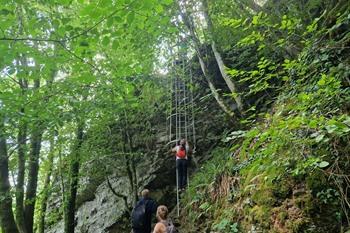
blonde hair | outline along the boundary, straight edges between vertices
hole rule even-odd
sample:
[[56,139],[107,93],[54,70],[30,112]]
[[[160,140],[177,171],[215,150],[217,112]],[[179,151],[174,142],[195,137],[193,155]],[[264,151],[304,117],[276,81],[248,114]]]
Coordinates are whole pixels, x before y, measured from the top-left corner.
[[166,220],[168,216],[168,208],[164,205],[160,205],[159,207],[158,205],[157,212],[157,217],[161,219],[159,220]]
[[141,196],[145,198],[148,198],[149,196],[149,190],[148,189],[144,189],[141,193]]

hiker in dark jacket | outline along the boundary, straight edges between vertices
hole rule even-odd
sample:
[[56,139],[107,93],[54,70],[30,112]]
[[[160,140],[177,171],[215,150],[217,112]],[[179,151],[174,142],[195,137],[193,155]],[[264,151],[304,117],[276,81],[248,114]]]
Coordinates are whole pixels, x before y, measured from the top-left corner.
[[132,225],[133,233],[151,233],[151,227],[152,215],[156,213],[157,209],[157,205],[155,201],[149,197],[149,191],[150,190],[146,189],[141,192],[141,198],[137,203],[134,208],[132,212]]

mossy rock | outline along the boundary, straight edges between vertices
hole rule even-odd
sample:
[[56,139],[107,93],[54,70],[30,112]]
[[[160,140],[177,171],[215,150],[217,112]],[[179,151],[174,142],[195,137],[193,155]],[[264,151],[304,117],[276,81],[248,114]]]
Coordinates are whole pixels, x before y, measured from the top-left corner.
[[270,225],[271,210],[269,206],[263,206],[265,205],[259,206],[261,205],[255,205],[250,211],[251,221],[254,223],[260,223],[258,224],[262,226],[261,227],[268,229],[271,224]]
[[292,181],[289,179],[282,179],[284,180],[274,182],[273,184],[272,191],[273,195],[278,199],[285,199],[289,197],[291,195],[292,191]]
[[303,232],[303,229],[307,228],[309,221],[309,219],[305,218],[297,218],[299,219],[292,220],[288,220],[286,223],[287,229],[291,230],[289,231],[295,233]]
[[275,204],[276,200],[276,199],[273,194],[272,189],[268,189],[266,188],[262,190],[257,190],[256,192],[252,194],[252,198],[253,202],[257,204],[257,205],[261,205],[272,206]]
[[316,171],[306,177],[305,182],[306,180],[306,187],[310,190],[312,190],[312,193],[315,194],[321,190],[325,188],[324,187],[328,185],[328,183],[327,179],[324,174],[320,171]]

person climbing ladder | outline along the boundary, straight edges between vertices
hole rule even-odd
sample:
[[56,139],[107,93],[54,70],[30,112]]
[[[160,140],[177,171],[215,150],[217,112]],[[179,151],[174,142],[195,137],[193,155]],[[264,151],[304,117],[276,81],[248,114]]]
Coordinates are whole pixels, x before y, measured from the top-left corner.
[[188,161],[190,149],[189,145],[186,139],[181,139],[179,143],[171,150],[176,156],[176,166],[178,177],[177,176],[178,184],[177,184],[180,191],[184,191],[187,185],[187,175]]

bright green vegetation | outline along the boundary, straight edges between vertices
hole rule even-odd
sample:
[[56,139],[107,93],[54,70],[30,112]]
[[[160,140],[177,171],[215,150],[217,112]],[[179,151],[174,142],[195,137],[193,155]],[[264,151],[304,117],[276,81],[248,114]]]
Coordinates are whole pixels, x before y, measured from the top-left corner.
[[[195,97],[195,110],[198,141],[196,158],[199,164],[191,177],[190,187],[181,201],[181,228],[183,232],[347,232],[350,225],[350,156],[350,7],[347,0],[163,0],[108,0],[0,1],[0,233],[18,233],[47,232],[61,222],[65,233],[75,232],[77,210],[86,202],[94,199],[96,191],[102,183],[109,184],[110,192],[123,202],[122,224],[117,220],[113,225],[127,230],[130,211],[147,177],[140,181],[140,176],[162,176],[161,172],[171,172],[171,166],[150,173],[150,166],[162,166],[166,156],[157,156],[170,148],[156,145],[166,133],[165,121],[170,112],[170,79],[185,65],[194,80],[190,87]],[[111,181],[126,179],[121,191],[112,188]],[[174,206],[173,201],[158,190],[158,194],[167,205]]]
[[[141,152],[136,148],[144,147],[146,140],[152,141],[152,118],[164,115],[164,105],[160,100],[166,91],[159,87],[159,75],[153,75],[156,66],[159,41],[166,36],[172,35],[176,30],[170,23],[170,12],[168,8],[172,1],[134,1],[74,1],[0,1],[0,65],[1,69],[0,94],[1,165],[0,188],[0,215],[1,225],[5,233],[45,231],[45,215],[50,195],[63,200],[63,204],[52,210],[46,220],[46,227],[61,219],[65,219],[65,232],[74,232],[74,213],[81,200],[88,199],[88,193],[79,191],[79,178],[91,172],[84,163],[101,160],[106,168],[94,173],[102,180],[116,168],[108,167],[108,159],[120,159],[120,164],[125,164],[125,169],[117,170],[130,174],[131,192],[137,194],[137,190],[132,165],[136,155]],[[14,209],[12,213],[12,201]]]
[[[223,137],[224,141],[232,143],[230,149],[214,150],[213,157],[193,178],[190,189],[186,195],[186,209],[182,212],[183,221],[188,220],[185,227],[186,232],[257,232],[345,232],[349,223],[349,196],[347,190],[350,184],[348,177],[349,172],[350,128],[349,103],[350,99],[349,78],[349,27],[349,10],[344,6],[338,5],[305,24],[296,16],[285,14],[278,20],[263,13],[253,17],[249,22],[234,19],[226,21],[228,26],[233,26],[232,32],[236,35],[246,34],[237,41],[237,47],[232,50],[247,50],[234,60],[243,61],[257,52],[257,67],[247,71],[246,67],[240,66],[229,71],[235,78],[250,83],[248,95],[266,90],[265,94],[271,99],[270,111],[254,111],[255,115],[247,114],[242,123],[246,124],[246,130],[234,131]],[[271,56],[293,46],[299,46],[292,49],[296,54],[294,58]],[[272,35],[279,28],[279,35]],[[260,32],[259,27],[268,31]]]

